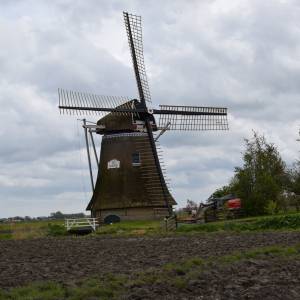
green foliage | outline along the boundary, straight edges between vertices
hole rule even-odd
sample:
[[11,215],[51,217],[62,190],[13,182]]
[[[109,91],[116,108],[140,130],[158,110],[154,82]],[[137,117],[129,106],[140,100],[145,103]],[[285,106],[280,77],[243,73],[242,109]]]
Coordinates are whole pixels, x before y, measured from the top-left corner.
[[300,161],[297,161],[289,171],[289,176],[290,181],[289,190],[295,194],[298,195],[300,195]]
[[276,202],[272,200],[270,201],[269,202],[266,207],[266,213],[270,215],[273,215],[277,213],[278,211],[278,206]]
[[300,211],[300,159],[288,170],[274,144],[267,142],[264,136],[261,136],[254,132],[252,139],[245,139],[245,150],[243,154],[243,167],[235,167],[235,174],[228,185],[218,189],[212,194],[210,198],[217,197],[221,197],[227,194],[234,194],[242,199],[243,208],[245,213],[250,216],[280,213],[286,213],[293,210]]
[[297,161],[289,171],[288,174],[289,178],[287,190],[288,190],[288,199],[290,204],[295,207],[297,211],[300,211],[300,161]]
[[271,208],[273,204],[268,205],[272,201],[274,201],[278,207],[280,197],[284,191],[287,181],[287,176],[285,164],[281,158],[277,149],[274,144],[268,143],[264,137],[254,133],[253,139],[249,140],[245,139],[246,147],[243,157],[243,166],[235,168],[235,175],[232,181],[232,190],[243,200],[243,208],[246,214],[251,215],[262,215],[267,213],[267,208]]
[[54,212],[50,214],[50,217],[56,219],[64,219],[64,217],[65,217],[63,213],[59,211],[55,212]]
[[289,214],[291,215],[287,215],[265,218],[261,218],[257,220],[254,224],[254,226],[258,229],[263,229],[261,230],[268,229],[296,229],[300,228],[300,214]]
[[211,198],[219,198],[229,194],[231,194],[235,191],[233,189],[233,184],[231,181],[230,184],[222,187],[222,188],[217,189],[210,197]]
[[53,224],[49,223],[48,226],[48,230],[47,235],[50,236],[62,236],[67,234],[66,228],[62,225],[57,224]]
[[287,215],[279,215],[267,217],[251,218],[243,220],[244,219],[238,220],[221,222],[200,224],[188,225],[182,225],[178,227],[178,232],[206,232],[229,231],[249,231],[270,230],[293,229],[300,229],[300,214],[291,214]]
[[84,213],[80,213],[66,214],[59,211],[55,212],[52,212],[50,215],[50,216],[52,219],[61,220],[68,218],[84,218],[86,217]]
[[0,240],[8,240],[12,239],[13,236],[12,233],[1,233],[0,231]]

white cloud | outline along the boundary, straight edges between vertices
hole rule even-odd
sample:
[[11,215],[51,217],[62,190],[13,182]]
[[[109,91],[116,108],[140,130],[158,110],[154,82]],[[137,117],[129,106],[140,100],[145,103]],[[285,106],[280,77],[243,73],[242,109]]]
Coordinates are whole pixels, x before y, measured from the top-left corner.
[[174,104],[215,106],[227,106],[229,110],[230,132],[170,132],[161,137],[169,176],[172,180],[173,194],[181,206],[187,198],[202,202],[217,188],[227,183],[235,166],[240,164],[243,147],[243,138],[251,136],[253,130],[264,133],[269,141],[274,142],[285,160],[291,164],[299,155],[299,145],[296,141],[299,126],[300,56],[300,25],[299,16],[300,4],[296,1],[225,0],[209,1],[166,1],[159,3],[152,1],[53,1],[49,2],[27,0],[23,1],[1,1],[0,6],[0,66],[1,70],[0,81],[0,217],[21,214],[44,215],[56,210],[68,212],[83,211],[90,198],[90,187],[83,138],[80,126],[75,117],[60,116],[57,107],[57,88],[61,87],[69,89],[93,92],[99,94],[133,96],[137,94],[123,22],[122,9],[142,15],[143,19],[145,59],[154,106],[160,104]]

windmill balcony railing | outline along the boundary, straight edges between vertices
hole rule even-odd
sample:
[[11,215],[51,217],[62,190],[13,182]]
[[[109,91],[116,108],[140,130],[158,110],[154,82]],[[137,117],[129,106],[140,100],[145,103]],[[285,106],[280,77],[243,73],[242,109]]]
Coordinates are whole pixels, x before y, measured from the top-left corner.
[[74,229],[91,228],[94,232],[96,229],[99,225],[98,220],[95,218],[78,218],[76,219],[65,219],[65,226],[68,232],[69,231]]

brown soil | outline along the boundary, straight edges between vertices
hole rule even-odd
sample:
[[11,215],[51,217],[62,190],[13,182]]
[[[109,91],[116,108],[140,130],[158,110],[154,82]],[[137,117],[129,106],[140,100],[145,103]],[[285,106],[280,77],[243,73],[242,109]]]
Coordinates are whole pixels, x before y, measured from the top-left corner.
[[[107,237],[86,237],[48,238],[28,240],[12,240],[0,241],[0,288],[8,288],[21,285],[34,281],[54,280],[65,283],[73,282],[79,279],[112,273],[117,274],[130,274],[150,268],[159,268],[163,265],[170,262],[177,262],[194,257],[205,258],[211,256],[220,256],[230,254],[236,251],[243,251],[258,247],[274,245],[292,245],[300,243],[300,232],[267,232],[269,233],[217,234],[159,237],[113,238]],[[285,261],[284,265],[279,259],[270,259],[265,261],[244,261],[225,267],[215,267],[198,279],[190,283],[187,291],[188,299],[238,299],[238,295],[247,299],[252,299],[251,297],[271,299],[295,299],[292,295],[300,295],[300,262]],[[142,289],[143,296],[139,295],[139,291],[133,290],[131,299],[151,299],[151,295],[147,298],[147,291]],[[184,299],[183,295],[178,294],[170,295],[167,289],[163,299]],[[160,295],[155,293],[155,287],[150,287],[151,293],[156,300]],[[164,289],[158,286],[158,291],[163,294]],[[272,283],[272,287],[265,291],[265,287]],[[202,291],[206,290],[205,297],[201,297]],[[256,283],[260,283],[257,287]]]
[[277,299],[288,300],[300,299],[300,260],[296,260],[291,258],[265,257],[263,256],[258,259],[251,259],[245,260],[228,265],[213,265],[208,269],[201,272],[186,282],[186,280],[183,288],[165,281],[164,284],[146,284],[130,286],[126,296],[121,299],[125,300],[152,299],[174,300],[195,299],[216,300],[223,299],[238,300],[242,299],[271,300]]

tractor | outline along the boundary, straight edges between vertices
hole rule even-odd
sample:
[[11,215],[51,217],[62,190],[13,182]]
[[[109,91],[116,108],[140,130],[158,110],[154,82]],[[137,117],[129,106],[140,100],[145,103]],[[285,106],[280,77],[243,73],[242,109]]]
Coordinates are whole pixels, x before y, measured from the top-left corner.
[[242,216],[242,203],[241,199],[236,197],[234,194],[229,194],[223,197],[215,198],[209,198],[205,204],[201,203],[200,204],[195,215],[194,216],[195,222],[211,222],[219,220],[233,219],[238,218]]

